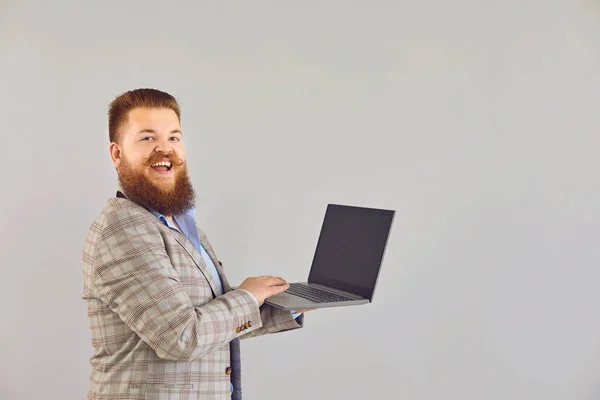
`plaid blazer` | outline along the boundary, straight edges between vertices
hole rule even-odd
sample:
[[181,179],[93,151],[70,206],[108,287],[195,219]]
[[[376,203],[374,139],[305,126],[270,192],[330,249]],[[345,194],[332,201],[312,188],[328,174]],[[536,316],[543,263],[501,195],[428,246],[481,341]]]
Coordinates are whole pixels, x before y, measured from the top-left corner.
[[232,290],[223,272],[222,266],[205,234],[198,228],[201,242],[215,265],[222,279],[224,295],[215,297],[216,285],[201,255],[184,235],[165,226],[146,209],[125,198],[110,198],[106,206],[91,226],[85,240],[83,252],[83,297],[87,302],[92,345],[95,350],[90,360],[92,367],[87,400],[231,399],[230,382],[234,385],[233,400],[241,399],[239,339],[300,328],[303,324],[303,317],[294,320],[289,312],[264,305],[259,308],[250,294],[241,290]]

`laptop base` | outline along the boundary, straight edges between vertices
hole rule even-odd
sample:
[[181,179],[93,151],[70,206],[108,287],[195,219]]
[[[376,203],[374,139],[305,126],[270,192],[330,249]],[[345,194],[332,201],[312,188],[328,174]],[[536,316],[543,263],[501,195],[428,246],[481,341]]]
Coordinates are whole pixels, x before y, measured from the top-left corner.
[[292,294],[286,292],[280,293],[265,300],[265,303],[277,308],[287,310],[293,310],[319,308],[350,306],[365,304],[369,303],[369,300],[350,293],[341,291],[320,285],[303,282],[301,285],[312,286],[316,288],[330,292],[334,294],[339,294],[353,299],[349,300],[326,302],[317,302]]

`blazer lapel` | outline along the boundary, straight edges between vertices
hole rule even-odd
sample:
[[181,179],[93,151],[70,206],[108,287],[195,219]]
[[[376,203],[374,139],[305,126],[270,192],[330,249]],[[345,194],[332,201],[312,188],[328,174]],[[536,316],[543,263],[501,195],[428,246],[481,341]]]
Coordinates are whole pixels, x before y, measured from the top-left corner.
[[[173,235],[176,241],[185,249],[189,256],[190,256],[209,284],[212,291],[213,297],[217,297],[217,285],[204,260],[190,241],[181,233],[172,229],[168,228]],[[164,226],[150,211],[134,202],[130,200],[123,194],[121,190],[117,190],[116,197],[129,200],[132,205],[136,207],[142,207],[148,212],[151,220],[162,227]],[[212,261],[215,262],[214,252],[211,256]],[[225,280],[223,280],[223,287],[225,291]],[[207,248],[204,244],[201,238],[201,242],[205,248]],[[214,265],[218,265],[218,261],[217,263]],[[222,277],[221,271],[219,271]]]
[[226,293],[232,290],[232,289],[224,273],[224,270],[222,269],[222,265],[220,261],[219,260],[217,265],[216,263],[217,270],[221,278],[223,286],[224,292]]
[[[210,286],[213,293],[213,297],[217,297],[217,285],[204,260],[190,241],[182,234],[178,232],[171,230],[175,235],[175,240],[183,247],[190,256],[196,265],[202,273],[208,282]],[[225,288],[225,282],[223,282],[224,290]]]
[[222,281],[223,289],[225,293],[231,291],[231,288],[222,268],[221,263],[216,257],[210,246],[207,246],[206,242],[201,238],[201,244],[208,254],[213,262]]
[[207,238],[201,230],[197,229],[199,236],[200,242],[202,246],[205,250],[213,262],[221,279],[223,287],[224,293],[226,293],[232,290],[230,285],[225,275],[222,267],[222,263],[218,260],[214,251]]

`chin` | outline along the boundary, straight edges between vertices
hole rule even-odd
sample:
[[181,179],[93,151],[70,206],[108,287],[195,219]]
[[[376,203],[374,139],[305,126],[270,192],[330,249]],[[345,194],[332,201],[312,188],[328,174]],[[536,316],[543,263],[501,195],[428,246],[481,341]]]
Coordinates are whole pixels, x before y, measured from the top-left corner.
[[159,183],[154,185],[161,191],[164,192],[170,192],[175,188],[175,184],[174,182],[171,182],[167,183]]

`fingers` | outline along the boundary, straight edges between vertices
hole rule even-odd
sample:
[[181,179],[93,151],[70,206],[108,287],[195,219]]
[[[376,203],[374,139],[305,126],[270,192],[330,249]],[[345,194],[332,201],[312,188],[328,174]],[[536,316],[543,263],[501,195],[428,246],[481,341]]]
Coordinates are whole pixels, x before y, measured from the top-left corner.
[[283,278],[274,276],[261,276],[259,277],[248,278],[238,287],[248,291],[262,304],[266,298],[273,296],[288,290],[290,286]]
[[276,295],[285,291],[288,289],[289,289],[289,284],[286,283],[286,284],[275,286],[271,286],[267,288],[268,295],[266,296],[269,297]]
[[284,279],[280,277],[270,276],[263,276],[262,278],[265,280],[268,285],[269,286],[273,286],[284,285],[287,283]]

